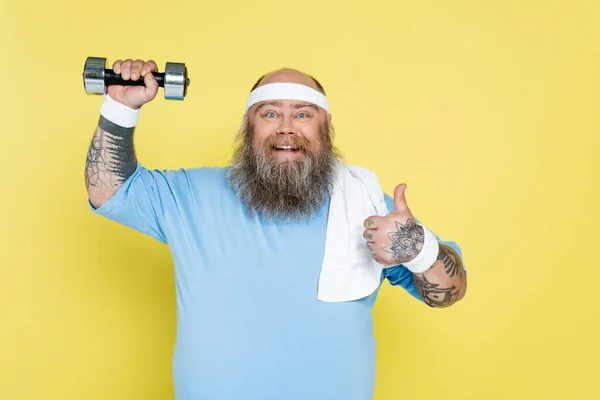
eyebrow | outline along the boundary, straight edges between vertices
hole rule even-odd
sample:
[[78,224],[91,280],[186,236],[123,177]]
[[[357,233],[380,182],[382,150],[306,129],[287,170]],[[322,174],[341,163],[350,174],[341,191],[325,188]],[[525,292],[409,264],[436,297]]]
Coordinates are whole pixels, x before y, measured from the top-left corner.
[[[282,103],[279,101],[267,101],[262,103],[256,108],[255,113],[258,113],[261,108],[268,105],[279,107],[282,107]],[[293,108],[298,109],[305,107],[308,107],[313,108],[317,111],[320,109],[315,105],[310,103],[296,103],[292,105]]]

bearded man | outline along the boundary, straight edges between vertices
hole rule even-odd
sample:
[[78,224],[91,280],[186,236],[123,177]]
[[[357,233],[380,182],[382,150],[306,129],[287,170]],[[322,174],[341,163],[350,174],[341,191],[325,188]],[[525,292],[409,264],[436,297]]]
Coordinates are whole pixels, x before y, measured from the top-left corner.
[[459,301],[466,293],[466,276],[460,248],[455,242],[441,240],[411,214],[404,195],[406,184],[397,185],[393,198],[383,193],[374,174],[363,168],[347,165],[333,145],[333,127],[324,88],[315,78],[294,69],[281,69],[262,76],[251,89],[233,158],[226,168],[201,167],[175,170],[148,170],[137,160],[132,139],[142,105],[155,98],[159,86],[152,73],[158,70],[155,61],[127,60],[115,62],[111,68],[125,80],[143,79],[145,86],[108,86],[101,108],[98,126],[88,151],[85,178],[91,211],[148,235],[169,246],[174,260],[177,302],[177,332],[173,361],[174,390],[177,400],[367,400],[373,397],[375,377],[375,344],[371,311],[383,280],[402,288],[429,307],[447,307]]

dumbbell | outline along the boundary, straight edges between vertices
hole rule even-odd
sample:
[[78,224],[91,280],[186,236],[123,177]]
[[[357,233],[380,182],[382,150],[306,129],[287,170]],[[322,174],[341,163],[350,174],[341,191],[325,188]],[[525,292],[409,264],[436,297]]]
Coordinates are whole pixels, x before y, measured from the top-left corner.
[[[145,86],[142,76],[137,80],[123,80],[120,74],[116,74],[112,69],[106,69],[106,58],[88,57],[85,62],[83,76],[84,86],[86,93],[105,94],[105,88],[109,85],[140,86]],[[166,62],[165,73],[155,72],[151,72],[157,81],[159,86],[164,88],[164,95],[165,99],[170,99],[183,100],[187,93],[187,86],[191,83],[187,75],[187,69],[184,63],[180,63]]]

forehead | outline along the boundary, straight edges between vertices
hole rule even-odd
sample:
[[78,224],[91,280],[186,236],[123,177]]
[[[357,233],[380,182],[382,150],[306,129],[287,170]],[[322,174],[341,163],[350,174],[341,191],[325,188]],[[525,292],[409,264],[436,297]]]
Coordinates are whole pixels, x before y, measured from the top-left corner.
[[262,86],[266,84],[275,83],[295,83],[304,85],[312,88],[318,90],[318,88],[314,81],[308,76],[296,71],[292,70],[283,70],[272,73],[268,75],[262,80],[258,86]]

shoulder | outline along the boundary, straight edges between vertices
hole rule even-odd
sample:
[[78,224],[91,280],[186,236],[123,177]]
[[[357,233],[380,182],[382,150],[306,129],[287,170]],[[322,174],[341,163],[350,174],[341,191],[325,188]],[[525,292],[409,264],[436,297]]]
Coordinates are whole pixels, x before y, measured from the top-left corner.
[[222,167],[197,167],[173,169],[152,169],[139,165],[135,175],[139,175],[144,182],[148,185],[156,186],[159,190],[168,190],[172,192],[180,192],[195,191],[197,187],[220,189],[226,187],[226,169]]
[[377,177],[375,173],[365,167],[356,165],[346,165],[346,167],[351,173],[360,177],[374,178],[376,179]]
[[176,171],[180,176],[190,180],[207,180],[220,181],[225,179],[227,169],[223,167],[213,166],[201,166],[203,167],[183,168]]
[[372,171],[364,167],[355,165],[346,165],[346,168],[352,176],[360,181],[365,185],[372,191],[377,191],[381,190],[380,186],[379,181],[376,174]]
[[225,168],[221,167],[193,167],[189,168],[169,169],[147,169],[152,174],[162,176],[171,183],[176,184],[188,184],[197,181],[201,181],[205,182],[210,181],[219,181],[225,179]]
[[362,166],[352,165],[346,165],[351,174],[360,179],[364,183],[370,186],[374,189],[376,189],[382,192],[386,206],[390,212],[393,210],[394,206],[393,198],[382,190],[378,179],[376,173]]

